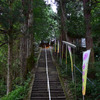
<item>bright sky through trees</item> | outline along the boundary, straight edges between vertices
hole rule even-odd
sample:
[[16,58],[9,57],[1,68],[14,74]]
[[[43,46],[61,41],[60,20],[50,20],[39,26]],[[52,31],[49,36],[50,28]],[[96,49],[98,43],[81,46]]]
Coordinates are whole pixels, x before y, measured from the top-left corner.
[[43,0],[46,1],[46,4],[50,4],[52,9],[53,9],[54,12],[57,13],[57,6],[55,2],[55,0]]

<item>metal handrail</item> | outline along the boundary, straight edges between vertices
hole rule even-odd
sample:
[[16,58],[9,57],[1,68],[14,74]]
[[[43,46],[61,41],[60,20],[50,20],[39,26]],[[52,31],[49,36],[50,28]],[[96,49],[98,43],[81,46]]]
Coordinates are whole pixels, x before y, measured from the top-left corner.
[[[82,75],[82,71],[77,67],[76,67],[75,63],[74,66]],[[87,76],[87,79],[91,84],[95,86],[95,85]]]
[[63,41],[62,40],[63,43],[72,47],[72,48],[76,48],[76,45],[73,44],[69,42]]
[[49,100],[51,100],[51,96],[50,87],[49,79],[48,68],[47,57],[46,46],[45,49],[45,54],[46,64],[46,68],[47,80],[47,84],[49,97]]

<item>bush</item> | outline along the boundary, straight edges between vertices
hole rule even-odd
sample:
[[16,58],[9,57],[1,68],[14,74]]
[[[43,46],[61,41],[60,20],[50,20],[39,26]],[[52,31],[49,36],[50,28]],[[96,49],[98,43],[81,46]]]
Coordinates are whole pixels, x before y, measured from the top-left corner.
[[1,100],[23,100],[23,98],[25,98],[27,94],[30,80],[30,77],[25,83],[23,86],[18,86],[15,90],[11,92],[7,95],[1,98]]
[[1,93],[0,91],[0,97],[4,95],[5,93],[6,95],[6,87],[4,79],[1,79],[0,82],[0,89]]
[[[66,66],[65,61],[66,63],[65,59],[63,59],[62,64],[63,65],[59,64],[59,66],[60,76],[66,80],[67,81],[66,85],[67,83],[67,87],[68,85],[70,89],[73,96],[74,97],[76,95],[77,100],[82,100],[82,75],[79,71],[75,69],[75,77],[76,83],[73,84],[72,82],[71,73],[70,59],[68,55],[67,61],[68,59],[67,65],[67,69],[66,71]],[[95,62],[94,66],[96,67],[94,68],[93,69],[89,67],[88,76],[88,77],[94,84],[95,85],[91,84],[87,79],[86,92],[85,99],[88,100],[100,100],[100,62],[96,61],[98,62]],[[80,60],[76,55],[75,59],[76,57],[76,62],[75,62],[77,67],[81,70],[82,69],[81,65],[82,67],[82,62],[79,62]],[[58,62],[59,63],[59,59]]]

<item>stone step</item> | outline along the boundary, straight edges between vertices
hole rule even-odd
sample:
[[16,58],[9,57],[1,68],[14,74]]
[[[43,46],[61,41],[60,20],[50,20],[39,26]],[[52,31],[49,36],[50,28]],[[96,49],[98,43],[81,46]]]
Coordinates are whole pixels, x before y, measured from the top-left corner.
[[[46,96],[48,97],[48,91],[32,91],[32,96],[36,97],[37,96],[47,97]],[[63,92],[61,91],[51,91],[51,97],[54,97],[65,96]]]
[[[49,100],[49,97],[31,97],[31,100]],[[61,96],[63,97],[52,97],[51,100],[66,100],[65,97],[66,96]]]

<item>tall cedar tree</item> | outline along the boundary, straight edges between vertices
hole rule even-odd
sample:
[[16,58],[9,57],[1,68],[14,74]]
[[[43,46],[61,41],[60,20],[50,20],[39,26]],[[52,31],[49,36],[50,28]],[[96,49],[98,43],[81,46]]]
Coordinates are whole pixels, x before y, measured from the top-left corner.
[[93,67],[94,60],[94,56],[93,45],[93,41],[91,29],[91,0],[83,0],[84,14],[85,21],[86,29],[86,47],[87,49],[91,49],[91,55],[90,59],[91,67]]

